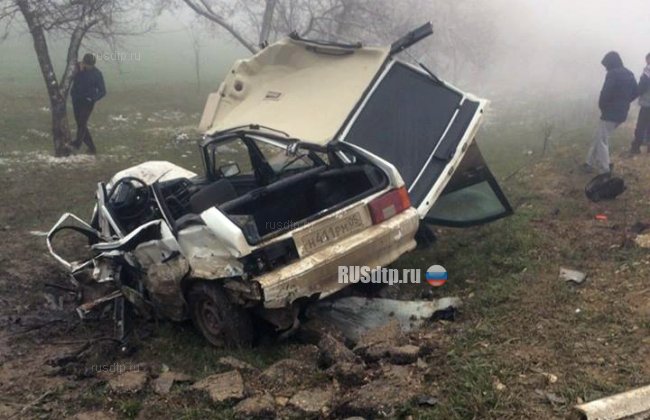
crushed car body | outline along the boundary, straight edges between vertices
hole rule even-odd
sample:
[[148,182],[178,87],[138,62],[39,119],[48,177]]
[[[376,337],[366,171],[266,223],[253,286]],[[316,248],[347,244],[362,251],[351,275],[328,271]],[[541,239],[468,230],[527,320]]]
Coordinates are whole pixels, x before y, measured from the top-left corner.
[[[297,314],[308,304],[331,295],[349,285],[338,281],[338,266],[386,266],[416,247],[416,233],[427,224],[462,227],[491,222],[512,213],[510,205],[487,167],[474,140],[487,102],[446,84],[424,68],[398,60],[394,55],[422,36],[422,28],[389,47],[375,48],[310,41],[294,36],[270,45],[249,59],[237,61],[217,92],[209,96],[200,124],[205,135],[200,147],[204,170],[201,176],[167,162],[147,162],[120,172],[107,183],[98,184],[94,214],[89,223],[66,213],[47,235],[50,252],[69,270],[78,286],[103,285],[105,294],[83,302],[78,311],[82,317],[112,301],[120,340],[127,334],[124,316],[131,306],[144,315],[179,320],[191,318],[206,339],[214,345],[248,345],[253,339],[251,315],[262,317],[284,332],[298,327]],[[71,263],[58,255],[52,242],[59,232],[71,229],[88,237],[92,258]]]

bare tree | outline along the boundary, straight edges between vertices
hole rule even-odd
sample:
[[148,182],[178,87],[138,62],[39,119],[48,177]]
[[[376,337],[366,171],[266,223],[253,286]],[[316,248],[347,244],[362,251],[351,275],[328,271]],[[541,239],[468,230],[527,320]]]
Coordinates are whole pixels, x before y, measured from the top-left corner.
[[258,52],[259,46],[295,31],[301,36],[341,42],[362,41],[366,43],[390,43],[410,30],[429,20],[433,21],[435,33],[431,40],[418,46],[411,51],[411,55],[431,65],[435,70],[451,80],[458,81],[477,74],[489,63],[496,31],[493,23],[485,17],[491,6],[480,0],[402,0],[398,2],[390,0],[182,0],[200,16],[226,30],[242,45],[252,53]]
[[255,53],[268,42],[294,31],[301,36],[340,41],[366,25],[361,21],[380,9],[372,8],[373,0],[266,0],[253,2],[244,0],[183,0],[195,13],[228,32],[238,42],[251,53]]
[[[141,2],[134,0],[0,0],[0,20],[5,22],[4,38],[20,16],[32,37],[34,49],[49,98],[52,122],[52,132],[55,156],[64,156],[69,154],[71,137],[66,108],[68,96],[82,44],[86,38],[93,38],[113,43],[120,36],[144,32],[150,28],[148,23],[157,10],[153,7],[144,8]],[[68,39],[68,45],[63,72],[59,78],[53,65],[48,43],[48,37],[64,37]]]
[[[185,4],[191,8],[196,13],[221,27],[231,34],[239,43],[252,53],[256,52],[258,48],[254,43],[250,41],[244,32],[237,28],[232,24],[230,19],[235,12],[235,8],[233,8],[232,2],[212,2],[209,0],[183,0]],[[275,3],[274,0],[267,0],[267,3]],[[241,7],[247,7],[242,1]],[[256,17],[256,15],[251,13],[251,16]],[[272,17],[272,13],[268,14]]]

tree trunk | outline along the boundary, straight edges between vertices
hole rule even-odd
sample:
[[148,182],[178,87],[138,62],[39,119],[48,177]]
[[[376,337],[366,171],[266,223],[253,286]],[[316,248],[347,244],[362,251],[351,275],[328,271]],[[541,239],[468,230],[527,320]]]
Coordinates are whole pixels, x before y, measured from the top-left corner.
[[70,155],[70,149],[69,144],[71,140],[71,134],[69,126],[67,114],[66,99],[60,95],[50,98],[52,122],[52,131],[54,142],[54,153],[56,157]]
[[70,152],[69,145],[71,138],[67,117],[66,105],[67,97],[67,92],[62,93],[53,68],[46,39],[44,30],[37,16],[32,10],[29,4],[28,0],[18,0],[17,4],[26,22],[32,36],[34,47],[50,101],[52,121],[52,132],[55,156],[67,156]]

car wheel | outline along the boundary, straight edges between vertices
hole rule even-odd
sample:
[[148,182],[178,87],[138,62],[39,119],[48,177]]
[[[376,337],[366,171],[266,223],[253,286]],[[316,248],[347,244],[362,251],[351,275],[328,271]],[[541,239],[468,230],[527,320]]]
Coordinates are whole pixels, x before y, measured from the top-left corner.
[[191,317],[195,326],[210,343],[217,347],[250,347],[253,341],[254,333],[251,316],[246,309],[232,303],[221,286],[213,282],[198,282],[191,287],[187,295]]

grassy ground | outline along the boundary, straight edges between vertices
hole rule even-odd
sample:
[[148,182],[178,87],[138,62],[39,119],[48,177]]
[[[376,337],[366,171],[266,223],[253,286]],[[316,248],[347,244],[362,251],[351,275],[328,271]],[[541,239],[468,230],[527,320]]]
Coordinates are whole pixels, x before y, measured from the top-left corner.
[[[650,155],[627,160],[620,157],[632,132],[630,124],[616,133],[613,150],[617,167],[630,186],[619,200],[596,205],[586,201],[582,190],[589,177],[576,171],[597,121],[587,100],[558,107],[543,103],[517,103],[496,101],[481,135],[480,145],[516,211],[515,216],[484,227],[465,230],[440,229],[435,247],[404,256],[396,266],[425,268],[440,263],[450,272],[450,284],[433,292],[438,296],[461,296],[465,304],[456,322],[443,322],[444,337],[437,352],[428,358],[429,368],[423,376],[427,390],[439,399],[435,407],[406,407],[402,414],[422,418],[562,418],[577,401],[589,400],[650,382],[649,344],[650,314],[647,277],[650,272],[650,257],[641,249],[626,246],[631,224],[650,219],[647,200]],[[187,93],[187,89],[149,86],[111,94],[91,119],[100,154],[96,159],[79,158],[73,163],[49,160],[48,114],[40,93],[20,95],[3,91],[0,97],[0,178],[1,186],[0,229],[4,235],[0,247],[0,319],[3,331],[0,343],[0,409],[21,407],[51,389],[55,392],[26,412],[27,416],[59,417],[97,408],[124,417],[222,418],[232,416],[231,408],[211,405],[209,401],[181,387],[165,398],[147,390],[130,397],[112,395],[101,382],[70,380],[48,373],[42,361],[66,349],[71,340],[96,335],[96,325],[76,325],[64,328],[58,325],[18,334],[37,315],[68,317],[45,307],[42,293],[43,283],[63,281],[65,276],[47,253],[43,238],[29,232],[47,230],[64,210],[89,215],[96,184],[121,169],[144,160],[166,159],[190,168],[199,166],[191,126],[197,122],[203,99]],[[219,369],[215,360],[227,353],[207,346],[189,324],[163,324],[149,327],[130,363],[145,362],[151,370],[159,371],[162,365],[200,377]],[[260,368],[297,351],[293,342],[267,345],[234,355]],[[586,271],[590,277],[584,285],[574,287],[557,279],[560,266]],[[399,290],[404,297],[421,295],[424,285]],[[600,212],[609,215],[606,222],[593,220]],[[550,138],[545,157],[541,155],[545,138]]]

